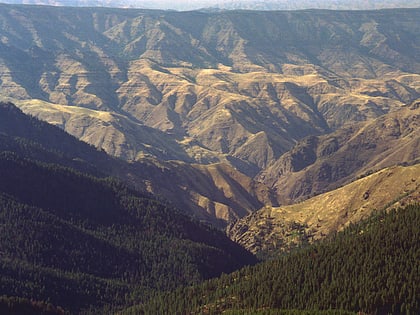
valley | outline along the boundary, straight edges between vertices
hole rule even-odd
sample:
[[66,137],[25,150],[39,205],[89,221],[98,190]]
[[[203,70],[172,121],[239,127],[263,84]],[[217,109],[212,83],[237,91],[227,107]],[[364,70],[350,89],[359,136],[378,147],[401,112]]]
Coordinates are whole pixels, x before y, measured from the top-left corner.
[[[89,313],[111,313],[129,304],[145,301],[156,292],[174,289],[180,285],[189,285],[236,270],[244,265],[255,264],[257,260],[253,255],[229,239],[220,231],[193,220],[166,202],[157,200],[154,196],[141,193],[104,173],[110,166],[119,170],[121,161],[114,159],[69,135],[56,127],[25,115],[12,104],[0,103],[0,259],[0,290],[2,297],[14,296],[39,301],[48,301],[72,314]],[[5,306],[7,315],[7,298],[0,301],[0,309]],[[18,309],[23,302],[15,301]],[[33,314],[30,307],[25,312]]]
[[[13,314],[272,314],[412,314],[419,313],[418,288],[419,233],[420,165],[420,9],[259,11],[210,9],[186,12],[98,7],[67,7],[58,6],[0,5],[0,313]],[[235,6],[240,2],[232,1],[225,4]]]
[[[355,128],[363,129],[365,124],[372,124],[382,116],[393,115],[411,105],[415,107],[420,91],[420,72],[417,9],[386,11],[298,11],[238,12],[232,11],[209,13],[110,9],[15,6],[2,5],[0,13],[1,32],[0,49],[0,99],[14,102],[25,112],[62,128],[71,134],[117,157],[159,169],[161,164],[175,173],[178,180],[166,188],[163,177],[143,179],[130,172],[137,187],[160,195],[203,220],[221,227],[263,206],[290,203],[349,182],[364,172],[411,161],[418,156],[417,128],[401,152],[392,152],[399,144],[368,152],[385,156],[382,160],[359,166],[371,157],[361,155],[358,163],[344,162],[345,147],[332,154],[329,162],[300,165],[285,173],[290,153],[311,137],[332,141],[321,146],[343,146]],[[231,188],[229,181],[215,183],[211,174],[223,169],[230,172],[238,189]],[[206,189],[190,187],[191,182],[181,178],[194,173],[202,179],[196,184],[215,187]],[[324,178],[318,174],[326,168],[332,173]],[[334,168],[348,169],[348,174],[341,174]],[[307,166],[310,172],[296,172]],[[418,116],[418,109],[414,108],[411,113]],[[366,137],[365,142],[377,141]]]

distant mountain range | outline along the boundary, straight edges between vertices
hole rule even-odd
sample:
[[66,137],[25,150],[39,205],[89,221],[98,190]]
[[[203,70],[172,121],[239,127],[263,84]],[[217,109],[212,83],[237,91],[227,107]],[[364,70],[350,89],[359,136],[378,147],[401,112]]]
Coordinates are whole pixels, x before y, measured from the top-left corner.
[[186,0],[171,1],[165,0],[118,0],[114,1],[106,0],[45,0],[11,0],[2,2],[13,4],[29,4],[63,6],[85,6],[102,7],[139,8],[188,11],[189,10],[206,9],[241,10],[290,10],[313,9],[352,10],[363,10],[393,8],[410,8],[420,7],[420,0],[379,0],[375,1],[353,0],[340,0],[336,1],[330,0],[299,0],[295,1],[287,0],[196,0],[192,1]]
[[[55,1],[53,6],[0,4],[0,313],[11,314],[183,314],[386,314],[419,313],[418,282],[420,173],[420,8],[377,10],[338,10],[265,11],[206,9],[188,12],[100,7],[61,7]],[[271,258],[262,264],[246,248],[263,259]]]
[[[266,205],[273,206],[298,200],[350,182],[361,173],[413,160],[418,154],[416,121],[400,117],[412,105],[412,115],[420,111],[415,105],[420,96],[419,19],[420,9],[369,11],[184,12],[8,5],[2,4],[0,12],[0,98],[12,101],[25,112],[51,123],[110,154],[136,163],[128,178],[137,188],[163,197],[196,217],[221,227]],[[387,133],[388,125],[396,130],[382,139],[375,130]],[[142,178],[137,167],[146,171],[149,176]],[[353,160],[348,158],[349,152],[358,156]]]

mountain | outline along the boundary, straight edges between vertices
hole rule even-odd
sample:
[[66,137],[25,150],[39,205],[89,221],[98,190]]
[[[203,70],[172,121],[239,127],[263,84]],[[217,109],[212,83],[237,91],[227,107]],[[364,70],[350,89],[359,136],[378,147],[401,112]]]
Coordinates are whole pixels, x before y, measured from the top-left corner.
[[[39,116],[100,147],[111,154],[125,158],[134,159],[147,155],[165,159],[206,164],[217,162],[228,163],[245,174],[252,177],[286,152],[298,141],[308,136],[324,134],[353,122],[366,121],[396,110],[419,97],[418,9],[373,11],[306,11],[246,12],[232,11],[215,13],[126,10],[103,8],[69,8],[2,5],[0,17],[2,38],[1,45],[2,96],[19,104],[24,100],[26,112]],[[59,106],[74,106],[72,112]],[[65,111],[61,117],[56,111]],[[97,126],[93,136],[93,123]]]
[[308,137],[299,142],[288,152],[283,155],[276,161],[259,174],[257,178],[262,182],[276,191],[282,203],[285,204],[304,199],[317,194],[328,191],[350,182],[364,175],[369,174],[389,166],[420,161],[420,103],[418,99],[410,105],[365,123],[353,124],[339,129],[327,135]]
[[262,256],[266,255],[270,256],[316,241],[343,229],[349,225],[367,219],[374,210],[386,209],[420,202],[420,163],[410,166],[395,166],[386,168],[357,180],[340,188],[325,193],[296,204],[278,207],[265,207],[239,220],[228,227],[228,235],[235,241],[251,251]]
[[235,220],[267,204],[274,206],[278,205],[274,193],[263,184],[257,183],[228,165],[222,164],[216,164],[207,166],[193,165],[181,162],[171,161],[166,162],[144,157],[141,161],[128,163],[111,157],[106,154],[51,125],[26,115],[12,104],[4,102],[0,107],[0,135],[5,134],[11,137],[1,137],[3,141],[0,146],[4,150],[16,152],[28,158],[64,165],[97,176],[113,176],[119,178],[146,194],[152,194],[156,197],[171,203],[189,215],[223,229],[231,220]]
[[208,313],[225,314],[325,314],[417,314],[420,310],[419,302],[416,296],[419,289],[418,259],[420,254],[419,241],[420,208],[417,204],[401,209],[393,210],[388,213],[379,212],[361,224],[353,224],[340,233],[335,234],[326,241],[265,262],[252,267],[244,268],[237,272],[207,281],[198,286],[187,287],[159,296],[146,305],[141,305],[127,310],[124,314],[154,314],[158,313],[171,314],[181,313],[196,314]]
[[[130,166],[111,167],[111,175],[117,176],[144,191],[152,192],[199,219],[223,228],[228,223],[266,205],[274,206],[295,201],[354,180],[353,171],[359,174],[387,166],[392,162],[410,162],[416,153],[413,139],[411,152],[393,154],[392,149],[398,150],[398,139],[390,150],[368,150],[353,164],[349,161],[340,166],[343,160],[340,156],[327,163],[333,173],[317,180],[324,166],[313,161],[314,157],[299,163],[308,166],[314,162],[307,175],[297,172],[302,166],[287,166],[289,156],[300,156],[299,149],[313,151],[311,139],[321,142],[318,149],[337,145],[345,147],[346,135],[389,114],[394,115],[419,99],[420,81],[418,9],[402,9],[374,11],[325,11],[319,10],[262,12],[240,11],[214,12],[185,12],[7,5],[3,4],[0,11],[0,43],[1,99],[14,102],[25,112],[60,127],[75,136],[114,156],[131,161]],[[394,155],[394,159],[377,160],[379,164],[375,165],[370,153]],[[278,176],[287,168],[287,176]],[[332,133],[331,145],[326,135]]]
[[[138,192],[110,177],[97,177],[79,170],[84,169],[96,171],[94,166],[86,167],[87,161],[70,159],[64,152],[72,140],[75,156],[82,147],[86,157],[96,154],[103,159],[106,155],[77,140],[57,128],[27,116],[26,124],[17,124],[22,114],[19,109],[10,104],[1,104],[0,171],[1,176],[0,187],[0,272],[2,276],[0,283],[0,295],[50,302],[72,313],[77,313],[89,309],[104,312],[136,302],[143,302],[157,291],[173,289],[182,284],[190,284],[225,273],[256,262],[255,257],[241,247],[230,240],[221,232],[192,220],[177,210],[144,194]],[[29,131],[37,139],[50,139],[50,146],[23,137]],[[73,163],[78,170],[69,167],[67,163]],[[26,305],[24,301],[16,307]],[[61,145],[63,151],[56,150]]]
[[131,8],[168,9],[186,11],[205,8],[230,10],[234,9],[241,10],[290,10],[314,8],[323,9],[338,9],[361,10],[390,8],[413,7],[419,7],[420,3],[416,0],[380,0],[372,1],[338,0],[340,1],[324,0],[313,1],[305,0],[294,1],[286,0],[194,0],[196,1],[179,0],[175,2],[166,0],[119,0],[115,1],[105,0],[45,0],[8,0],[3,3],[67,6],[101,6]]
[[[185,12],[159,10],[33,6],[0,4],[0,308],[11,312],[90,313],[114,313],[136,304],[126,312],[155,314],[198,313],[297,313],[296,309],[327,314],[370,313],[418,313],[416,270],[418,254],[418,206],[410,204],[419,201],[420,30],[419,9],[356,11],[307,10],[299,11],[228,11],[213,9]],[[254,267],[247,267],[230,275],[225,274],[257,262],[255,256],[220,232],[228,225],[229,236],[263,258],[273,258]],[[390,206],[409,204],[406,210],[390,211]],[[201,281],[222,275],[218,280]]]

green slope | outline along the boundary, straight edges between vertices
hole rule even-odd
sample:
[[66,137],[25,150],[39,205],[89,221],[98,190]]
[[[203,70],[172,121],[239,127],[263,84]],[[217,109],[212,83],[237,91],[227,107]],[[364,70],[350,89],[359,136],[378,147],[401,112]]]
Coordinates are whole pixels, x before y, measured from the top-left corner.
[[[231,314],[272,314],[276,310],[301,309],[316,314],[316,310],[342,310],[372,314],[418,314],[420,310],[419,296],[420,292],[420,272],[419,268],[420,254],[420,205],[416,205],[388,213],[381,213],[358,225],[354,225],[323,242],[259,265],[242,269],[238,272],[205,282],[200,286],[189,287],[161,296],[145,306],[128,310],[126,314],[219,314],[226,310],[231,310]],[[340,314],[341,311],[335,311],[331,314]]]
[[56,307],[49,303],[37,301],[21,298],[16,298],[0,297],[0,314],[17,315],[63,315],[67,313],[60,307]]
[[[88,164],[81,162],[82,167],[77,171],[65,164],[74,161],[56,149],[58,145],[70,152],[72,147],[67,141],[75,141],[75,150],[85,147],[86,156],[104,153],[89,153],[90,147],[70,138],[55,127],[47,127],[47,132],[42,131],[46,124],[40,123],[38,139],[58,136],[48,149],[48,140],[37,142],[25,138],[7,135],[6,123],[2,120],[0,142],[0,296],[17,297],[49,302],[74,313],[89,309],[96,313],[132,304],[145,301],[157,291],[173,289],[180,285],[191,284],[229,272],[256,261],[252,255],[230,240],[220,232],[193,221],[176,210],[131,189],[109,177],[98,178],[80,171]],[[38,121],[29,119],[23,126],[19,119],[10,129],[34,130]],[[63,165],[57,164],[59,155],[63,156]],[[14,110],[12,106],[5,107]]]

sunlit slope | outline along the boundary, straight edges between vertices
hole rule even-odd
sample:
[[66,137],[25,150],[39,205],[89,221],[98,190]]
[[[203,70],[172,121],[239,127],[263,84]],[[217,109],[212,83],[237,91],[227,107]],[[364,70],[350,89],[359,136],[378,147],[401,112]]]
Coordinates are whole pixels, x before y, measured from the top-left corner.
[[[12,104],[0,103],[0,134],[2,142],[0,146],[0,150],[18,152],[26,158],[40,160],[51,163],[59,163],[98,176],[114,176],[126,182],[143,192],[152,193],[158,198],[170,203],[189,215],[222,228],[230,221],[241,217],[265,205],[277,205],[276,198],[272,191],[263,184],[255,181],[226,164],[199,165],[176,161],[160,161],[154,158],[144,156],[140,161],[127,162],[123,160],[111,157],[89,145],[66,133],[60,129],[37,119],[26,115]],[[55,112],[57,118],[64,114],[73,115],[77,120],[79,111],[86,111],[94,122],[105,124],[104,119],[108,117],[111,123],[115,123],[114,119],[120,118],[117,114],[110,115],[106,113],[74,107],[61,108],[61,112]],[[55,111],[55,106],[49,104],[50,110]],[[20,141],[23,137],[26,141]]]
[[283,155],[279,159],[258,175],[258,179],[276,190],[282,203],[288,203],[306,198],[338,187],[362,176],[399,163],[412,163],[420,158],[420,113],[419,100],[397,111],[387,114],[368,122],[350,125],[339,129],[327,135],[308,137],[297,143],[290,151]]
[[[135,158],[148,151],[160,158],[190,160],[200,163],[227,162],[251,177],[278,158],[303,137],[327,133],[349,123],[369,120],[396,110],[419,97],[419,26],[417,9],[355,12],[335,11],[261,12],[173,12],[113,9],[33,7],[2,5],[0,20],[2,27],[0,46],[1,96],[19,100],[39,99],[54,104],[75,106],[119,114],[146,126],[162,131],[170,138],[156,143],[156,149],[144,149],[149,143],[141,138],[133,145],[137,133],[130,128],[122,130],[113,124],[107,128],[98,127],[97,134],[85,138],[116,156]],[[34,113],[49,121],[55,121],[46,113],[41,115],[39,106]],[[80,127],[69,124],[68,131],[72,132],[83,127],[82,122]],[[174,141],[178,142],[182,149],[174,148]],[[161,146],[167,146],[165,155]]]
[[230,227],[228,233],[230,237],[255,253],[267,251],[273,253],[322,238],[333,232],[341,230],[345,227],[368,217],[373,211],[396,206],[404,206],[410,203],[418,203],[420,199],[420,164],[405,167],[401,166],[390,167],[355,181],[343,187],[317,196],[297,204],[279,207],[266,207],[240,220]]

